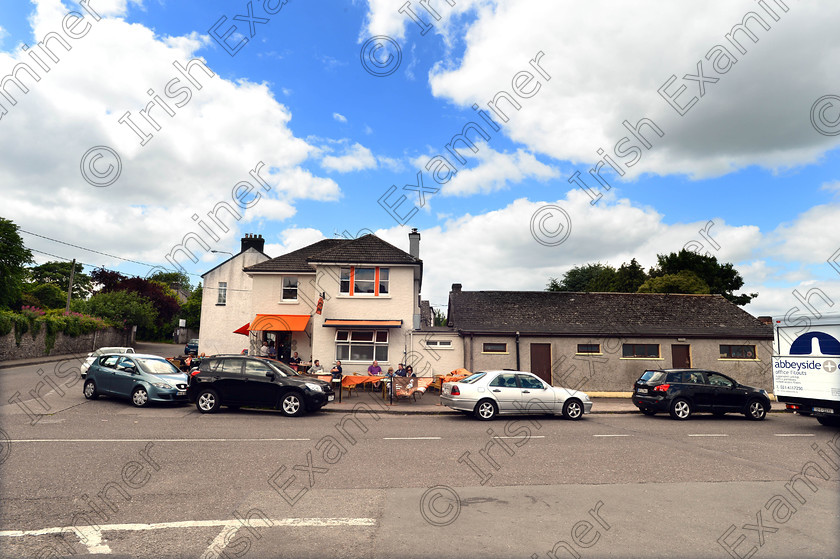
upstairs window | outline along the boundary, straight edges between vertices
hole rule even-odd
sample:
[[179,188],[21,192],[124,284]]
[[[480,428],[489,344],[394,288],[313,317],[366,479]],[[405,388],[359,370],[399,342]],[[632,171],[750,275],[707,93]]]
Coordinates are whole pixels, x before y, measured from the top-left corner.
[[294,276],[284,276],[282,282],[282,301],[297,301],[298,297],[298,278]]
[[227,282],[218,282],[218,286],[217,305],[226,305]]
[[373,296],[388,295],[390,292],[390,279],[389,268],[375,267],[351,267],[340,267],[340,289],[338,293],[353,296]]

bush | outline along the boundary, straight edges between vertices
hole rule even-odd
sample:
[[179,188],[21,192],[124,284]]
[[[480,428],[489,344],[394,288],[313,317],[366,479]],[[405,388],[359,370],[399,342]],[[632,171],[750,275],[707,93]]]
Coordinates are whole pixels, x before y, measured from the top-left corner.
[[[42,324],[46,330],[45,344],[47,355],[53,349],[58,332],[74,337],[115,326],[107,321],[97,317],[75,312],[64,314],[60,309],[46,312],[36,307],[23,307],[21,314],[8,311],[0,311],[0,335],[7,335],[14,329],[16,345],[21,346],[22,336],[27,332],[31,332],[34,339],[40,331]],[[124,324],[120,324],[116,327],[124,328]]]

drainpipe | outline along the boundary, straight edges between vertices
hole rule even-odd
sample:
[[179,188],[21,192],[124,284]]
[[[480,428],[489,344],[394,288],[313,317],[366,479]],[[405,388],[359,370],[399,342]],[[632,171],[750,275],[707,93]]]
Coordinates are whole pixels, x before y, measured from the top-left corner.
[[515,334],[516,352],[516,370],[521,370],[520,367],[520,333],[518,330]]

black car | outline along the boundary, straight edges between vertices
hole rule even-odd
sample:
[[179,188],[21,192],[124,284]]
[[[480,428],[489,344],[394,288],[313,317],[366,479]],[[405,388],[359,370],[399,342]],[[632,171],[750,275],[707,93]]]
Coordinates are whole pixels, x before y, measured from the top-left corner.
[[668,412],[673,419],[686,420],[695,412],[710,412],[716,415],[723,415],[727,413],[742,413],[750,420],[763,420],[771,407],[768,395],[765,390],[740,384],[731,378],[718,372],[694,369],[665,369],[661,370],[646,370],[635,383],[632,401],[644,415],[654,415],[658,412]]
[[190,402],[195,402],[198,410],[203,413],[217,412],[222,405],[233,408],[242,406],[280,409],[284,415],[296,416],[308,411],[316,411],[335,398],[330,383],[301,375],[283,363],[274,360],[240,355],[216,355],[202,359],[198,372],[191,376],[187,396]]

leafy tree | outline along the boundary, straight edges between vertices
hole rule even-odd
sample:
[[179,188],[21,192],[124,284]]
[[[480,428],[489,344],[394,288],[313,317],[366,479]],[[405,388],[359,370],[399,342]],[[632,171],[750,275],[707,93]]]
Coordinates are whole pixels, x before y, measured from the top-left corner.
[[720,264],[715,256],[708,256],[683,249],[678,253],[671,253],[667,255],[657,255],[658,265],[651,270],[651,277],[657,277],[672,274],[676,274],[684,270],[692,271],[709,286],[710,293],[722,295],[730,301],[738,305],[745,305],[759,295],[756,293],[737,295],[733,294],[744,285],[744,281],[740,274],[731,263]]
[[168,331],[172,322],[179,310],[180,306],[174,293],[171,289],[159,282],[136,277],[126,279],[116,284],[115,291],[129,291],[134,292],[150,300],[157,313],[153,328],[143,329],[138,329],[138,335],[143,339],[161,339],[168,336]]
[[185,272],[157,272],[146,279],[157,281],[171,288],[175,284],[185,291],[190,292],[192,288],[189,277]]
[[573,267],[573,268],[564,274],[563,279],[559,281],[555,278],[550,278],[546,291],[573,291],[577,292],[596,291],[612,291],[611,286],[616,274],[616,270],[612,267],[601,263]]
[[[66,289],[69,283],[70,273],[74,263],[63,261],[50,261],[46,263],[29,269],[29,278],[31,283],[36,284],[51,284],[56,286],[60,289]],[[92,292],[92,285],[90,276],[83,273],[84,266],[76,262],[73,283],[73,290],[72,294],[73,298],[84,298]]]
[[648,277],[642,266],[633,258],[629,264],[623,263],[616,273],[613,285],[613,291],[625,293],[635,293],[639,288],[648,278]]
[[55,285],[50,283],[46,283],[27,287],[27,293],[33,297],[39,302],[38,306],[45,309],[55,309],[64,308],[66,304],[66,292]]
[[119,283],[127,278],[121,273],[100,268],[96,268],[91,274],[91,278],[94,283],[102,287],[98,288],[103,292],[107,292],[114,291]]
[[87,300],[74,300],[71,305],[72,309],[77,312],[81,312],[106,319],[118,325],[124,321],[126,325],[136,325],[139,331],[153,329],[158,318],[158,314],[151,301],[138,293],[129,291],[115,291],[106,293],[98,293],[92,296]]
[[202,288],[200,283],[199,286],[194,290],[192,292],[187,300],[181,308],[181,317],[185,319],[186,321],[187,328],[196,329],[197,331],[200,327],[200,322],[202,299]]
[[433,326],[446,326],[447,322],[447,318],[446,313],[436,308],[432,307],[433,319]]
[[672,293],[695,294],[710,294],[710,286],[694,272],[687,270],[683,270],[675,274],[667,274],[646,280],[638,289],[638,293]]
[[23,283],[27,273],[25,266],[33,262],[31,251],[25,247],[22,239],[18,233],[19,227],[11,221],[0,217],[0,308],[10,308],[16,304],[20,298]]

